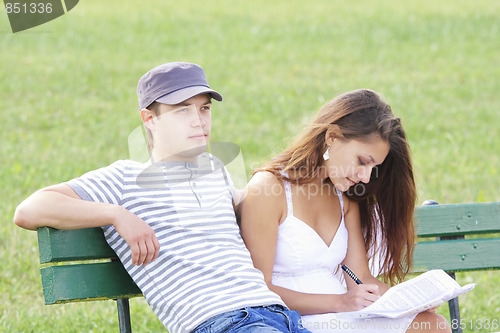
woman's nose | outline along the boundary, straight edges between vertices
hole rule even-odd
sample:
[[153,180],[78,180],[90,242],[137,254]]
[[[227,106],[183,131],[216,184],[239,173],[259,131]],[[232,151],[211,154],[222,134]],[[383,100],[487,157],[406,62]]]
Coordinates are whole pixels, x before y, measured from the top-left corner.
[[363,167],[359,174],[360,181],[366,184],[367,183],[370,181],[372,169],[374,169],[370,166]]

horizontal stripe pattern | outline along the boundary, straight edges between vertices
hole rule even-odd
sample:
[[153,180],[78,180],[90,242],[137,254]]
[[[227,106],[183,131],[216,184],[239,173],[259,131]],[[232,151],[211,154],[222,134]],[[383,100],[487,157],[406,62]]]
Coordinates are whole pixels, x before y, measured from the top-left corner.
[[156,261],[145,266],[132,266],[129,246],[110,225],[103,228],[107,241],[119,257],[124,266],[141,290],[154,312],[170,332],[189,332],[208,319],[218,314],[246,307],[276,304],[284,305],[279,296],[268,290],[261,272],[254,268],[249,254],[241,238],[232,206],[233,188],[228,174],[221,162],[213,159],[209,154],[204,154],[202,163],[196,164],[183,162],[141,163],[130,161],[118,161],[107,167],[93,171],[67,182],[82,199],[121,205],[145,221],[153,228],[160,243],[160,255]]

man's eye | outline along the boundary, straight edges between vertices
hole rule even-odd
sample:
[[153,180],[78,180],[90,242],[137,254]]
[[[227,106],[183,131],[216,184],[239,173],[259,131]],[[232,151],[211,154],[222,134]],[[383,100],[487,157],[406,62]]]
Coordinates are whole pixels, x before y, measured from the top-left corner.
[[363,166],[367,163],[365,163],[360,159],[358,159],[359,163],[359,165]]
[[187,108],[181,108],[176,111],[178,112],[185,112],[189,111],[189,108],[185,107]]
[[208,106],[204,106],[206,107],[202,107],[202,111],[210,111],[210,107]]

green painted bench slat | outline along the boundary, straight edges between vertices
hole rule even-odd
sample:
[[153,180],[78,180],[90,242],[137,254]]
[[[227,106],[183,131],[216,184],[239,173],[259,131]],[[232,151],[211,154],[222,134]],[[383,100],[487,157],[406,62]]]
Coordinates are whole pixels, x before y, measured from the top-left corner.
[[38,239],[40,258],[41,263],[68,261],[85,260],[96,259],[117,258],[115,253],[106,242],[101,228],[91,228],[71,230],[61,230],[45,227],[38,229]]
[[67,303],[67,302],[125,298],[141,296],[141,292],[130,277],[120,262],[115,262],[79,264],[45,267],[41,269],[41,274],[45,304]]
[[[129,305],[129,298],[143,295],[140,290],[133,281],[122,265],[117,259],[116,255],[106,242],[101,228],[94,228],[71,230],[59,230],[46,227],[37,229],[40,261],[47,266],[41,268],[41,275],[43,291],[46,304],[53,304],[82,301],[87,301],[111,299],[116,300],[118,314],[119,328],[120,333],[132,333]],[[99,258],[101,262],[96,262]]]
[[[416,207],[415,214],[417,235],[419,239],[416,245],[413,258],[413,272],[417,273],[438,268],[443,269],[455,279],[455,272],[494,269],[500,269],[500,238],[498,234],[500,230],[500,202],[488,203],[454,204],[448,204],[440,205],[430,200],[420,207]],[[458,298],[449,301],[449,309],[451,322],[460,323],[460,312]],[[463,329],[459,326],[452,329],[453,333],[461,333]]]
[[441,269],[450,272],[491,269],[500,269],[500,239],[459,239],[457,240],[448,240],[421,242],[416,244],[414,256],[414,272],[422,272],[433,269]]
[[454,204],[434,205],[417,207],[415,211],[417,222],[417,235],[420,237],[437,237],[474,234],[483,233],[491,233],[500,232],[500,202],[492,203]]

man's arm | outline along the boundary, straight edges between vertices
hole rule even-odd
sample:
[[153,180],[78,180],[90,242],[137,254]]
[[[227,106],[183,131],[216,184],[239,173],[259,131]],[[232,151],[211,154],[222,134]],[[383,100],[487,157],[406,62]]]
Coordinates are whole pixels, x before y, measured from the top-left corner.
[[40,227],[44,226],[48,226],[59,229],[75,229],[91,227],[98,227],[106,225],[113,225],[114,221],[119,209],[117,206],[111,204],[87,201],[81,199],[72,188],[65,184],[58,184],[40,190],[36,192],[23,201],[16,209],[14,216],[14,223],[19,226],[31,230],[35,230]]
[[129,244],[132,254],[132,263],[137,265],[149,263],[158,257],[160,245],[151,227],[141,219],[121,206],[105,203],[82,200],[72,188],[65,184],[58,184],[39,190],[23,201],[16,209],[13,220],[16,225],[31,230],[35,230],[40,227],[47,226],[59,229],[74,229],[107,226],[112,224],[123,239]]

